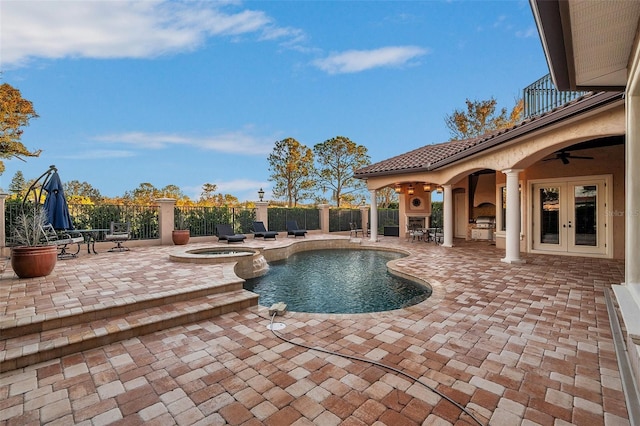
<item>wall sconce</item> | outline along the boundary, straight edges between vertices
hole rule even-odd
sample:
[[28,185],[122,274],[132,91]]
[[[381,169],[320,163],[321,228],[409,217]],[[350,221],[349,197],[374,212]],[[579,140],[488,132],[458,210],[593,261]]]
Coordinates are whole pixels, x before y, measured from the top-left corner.
[[413,195],[414,193],[414,188],[412,184],[409,184],[407,191],[408,196],[409,195]]
[[264,192],[262,188],[260,188],[259,192],[258,190],[259,201],[262,202],[264,197],[265,192]]
[[443,187],[439,185],[436,189],[437,193],[442,193],[443,191]]
[[424,192],[430,192],[431,190],[431,184],[429,183],[425,183],[424,182],[423,187]]
[[402,191],[402,186],[398,184],[396,184],[394,189],[396,193],[401,193]]

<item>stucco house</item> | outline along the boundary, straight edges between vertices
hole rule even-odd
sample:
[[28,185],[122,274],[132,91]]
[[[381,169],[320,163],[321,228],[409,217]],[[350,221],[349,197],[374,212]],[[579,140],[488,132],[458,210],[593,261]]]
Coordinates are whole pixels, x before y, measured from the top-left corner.
[[[428,145],[357,170],[355,176],[365,180],[371,195],[371,240],[377,240],[376,190],[393,186],[400,195],[400,233],[414,226],[429,227],[431,192],[437,187],[444,192],[443,215],[443,246],[452,247],[458,239],[486,238],[505,250],[503,263],[523,262],[521,252],[625,259],[625,282],[614,288],[625,326],[628,353],[635,375],[636,387],[640,388],[640,24],[640,1],[626,1],[530,0],[556,91],[537,82],[524,92],[533,112],[522,122],[513,127],[477,138]],[[476,219],[487,216],[495,217],[495,233],[474,233]],[[560,91],[573,91],[566,100]]]

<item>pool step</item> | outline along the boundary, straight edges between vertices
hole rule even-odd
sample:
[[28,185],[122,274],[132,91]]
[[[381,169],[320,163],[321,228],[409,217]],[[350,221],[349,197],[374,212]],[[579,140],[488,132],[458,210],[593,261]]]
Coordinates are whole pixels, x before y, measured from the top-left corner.
[[[258,295],[240,288],[225,292],[205,295],[187,300],[169,301],[159,306],[144,307],[124,313],[115,313],[111,316],[86,322],[76,321],[72,324],[21,335],[10,329],[3,330],[0,340],[0,372],[8,371],[86,350],[176,326],[196,322],[230,312],[258,305]],[[8,337],[4,331],[10,332],[14,337]]]

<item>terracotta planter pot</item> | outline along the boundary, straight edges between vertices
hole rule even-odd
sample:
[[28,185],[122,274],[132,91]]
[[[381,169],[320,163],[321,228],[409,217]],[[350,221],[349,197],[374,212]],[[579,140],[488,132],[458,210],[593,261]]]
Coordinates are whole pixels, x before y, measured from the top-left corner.
[[190,236],[190,231],[188,230],[176,230],[172,231],[172,239],[174,244],[177,245],[185,245],[189,242]]
[[19,278],[31,278],[47,276],[53,271],[57,261],[57,246],[38,246],[28,247],[30,246],[15,247],[11,249],[11,265],[13,270]]

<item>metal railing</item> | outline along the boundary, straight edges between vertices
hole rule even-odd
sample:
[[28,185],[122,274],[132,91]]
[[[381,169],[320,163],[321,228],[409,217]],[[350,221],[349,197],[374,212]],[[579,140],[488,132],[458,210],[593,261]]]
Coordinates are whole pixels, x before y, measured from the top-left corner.
[[252,208],[234,207],[174,207],[175,225],[176,229],[184,229],[189,228],[191,236],[211,236],[216,235],[215,230],[216,225],[221,224],[230,224],[235,232],[242,233],[250,233],[253,227],[253,223],[256,218],[256,210]]
[[[159,239],[159,207],[151,205],[69,204],[69,209],[75,229],[108,229],[111,222],[130,222],[132,240]],[[214,236],[216,224],[231,224],[235,232],[248,234],[252,232],[253,223],[256,219],[256,212],[255,208],[233,207],[174,207],[175,228],[189,228],[191,236]],[[313,208],[274,208],[268,208],[268,217],[269,229],[280,232],[286,231],[286,221],[295,220],[300,227],[309,230],[320,230],[320,210]],[[331,209],[329,213],[329,232],[350,231],[349,222],[362,226],[361,213],[360,209]],[[7,200],[4,213],[5,217],[6,241],[7,246],[12,246],[12,232],[16,219],[22,210],[21,201]],[[395,209],[377,209],[379,230],[386,226],[397,226],[399,222],[399,211]]]
[[542,114],[550,111],[582,96],[588,93],[584,91],[560,91],[556,89],[549,74],[526,87],[523,91],[524,109],[524,118],[528,118]]

